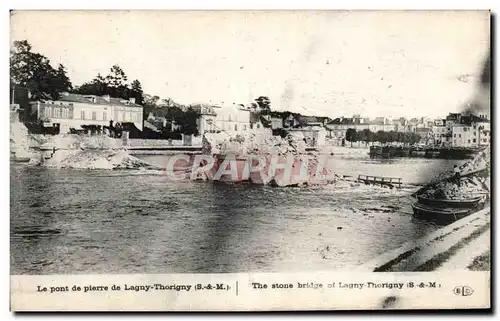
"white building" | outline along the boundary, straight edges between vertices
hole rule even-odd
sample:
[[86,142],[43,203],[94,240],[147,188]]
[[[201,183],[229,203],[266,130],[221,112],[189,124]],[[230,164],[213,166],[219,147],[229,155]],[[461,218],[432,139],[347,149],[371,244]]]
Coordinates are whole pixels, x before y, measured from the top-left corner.
[[133,123],[141,132],[143,128],[143,107],[135,103],[135,99],[126,100],[118,98],[113,98],[109,96],[81,95],[66,92],[61,94],[60,100],[54,101],[43,101],[31,102],[30,118],[40,120],[51,125],[59,124],[60,128],[60,133],[68,133],[70,128],[79,129],[83,126],[87,125],[108,126],[111,120],[115,123]]
[[[485,118],[487,117],[483,116],[475,123],[476,127],[475,128],[477,131],[477,142],[479,146],[485,146],[490,145],[491,137],[491,131],[490,122]],[[474,129],[474,125],[473,123],[473,127]]]
[[470,147],[477,146],[477,140],[473,138],[473,132],[474,132],[471,127],[465,124],[454,124],[452,128],[452,146],[455,147]]
[[453,147],[474,147],[485,146],[490,144],[490,122],[484,117],[479,117],[472,115],[465,115],[458,118],[457,122],[452,125],[452,133],[451,138]]
[[445,145],[451,141],[451,136],[448,132],[448,129],[446,125],[446,120],[444,119],[438,119],[434,120],[433,125],[431,128],[432,138],[433,140],[432,145],[437,146],[443,146]]
[[197,125],[199,134],[202,135],[207,132],[216,132],[218,131],[217,127],[216,122],[217,113],[215,112],[216,106],[200,104],[189,106],[200,114],[199,118],[197,120]]
[[247,132],[250,128],[250,110],[240,105],[233,104],[229,106],[213,106],[213,109],[216,114],[215,119],[215,130],[220,131],[225,131],[229,133],[234,133],[234,134]]

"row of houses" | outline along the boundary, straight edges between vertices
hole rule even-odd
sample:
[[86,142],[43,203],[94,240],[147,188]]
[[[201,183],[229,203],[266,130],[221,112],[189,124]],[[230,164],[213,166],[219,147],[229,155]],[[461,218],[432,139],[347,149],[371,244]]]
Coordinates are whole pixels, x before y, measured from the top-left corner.
[[[137,104],[133,98],[127,100],[105,96],[85,95],[63,92],[57,101],[43,100],[31,102],[27,117],[31,121],[42,121],[46,127],[59,127],[61,133],[66,133],[72,129],[79,129],[83,126],[107,126],[111,123],[131,123],[138,129],[142,131],[144,126],[153,123],[158,127],[167,126],[167,120],[163,117],[156,117],[150,114],[145,120],[143,114],[143,106]],[[201,114],[197,121],[199,134],[224,131],[234,134],[250,131],[271,131],[270,126],[265,126],[266,119],[253,112],[250,108],[240,105],[220,106],[212,105],[199,104],[189,106]],[[175,131],[179,126],[173,121],[170,130]]]
[[421,138],[421,143],[435,147],[476,147],[490,144],[490,123],[486,115],[481,115],[477,116],[472,114],[450,113],[445,119],[433,119],[426,117],[407,119],[403,117],[395,119],[391,119],[384,117],[379,117],[372,119],[366,118],[356,114],[352,117],[344,117],[336,118],[323,124],[327,132],[327,137],[331,139],[336,144],[340,145],[345,142],[347,130],[354,129],[357,131],[369,130],[374,133],[379,131],[390,132],[417,133]]
[[[409,119],[403,118],[391,119],[384,117],[379,117],[371,119],[355,115],[351,117],[342,117],[336,118],[308,116],[286,112],[272,112],[266,115],[254,108],[240,104],[234,104],[226,106],[207,104],[197,104],[189,106],[199,113],[197,121],[199,134],[210,132],[226,132],[233,135],[248,132],[269,132],[280,129],[299,130],[306,128],[316,131],[320,128],[325,131],[325,137],[339,144],[345,141],[347,129],[352,128],[358,131],[367,129],[373,132],[383,131],[410,132],[419,134],[427,145],[442,147],[470,147],[486,145],[490,144],[490,123],[486,115],[479,115],[451,113],[444,119],[431,119],[426,117]],[[77,129],[85,125],[107,126],[111,121],[115,123],[133,123],[136,128],[142,131],[145,123],[143,117],[143,106],[137,104],[133,98],[127,100],[105,96],[83,95],[64,92],[57,101],[38,101],[30,103],[28,119],[41,121],[49,126],[57,125],[62,133],[66,133],[72,128]],[[146,120],[166,125],[166,120],[150,115]],[[175,121],[170,129],[176,130]]]
[[326,129],[328,132],[328,137],[339,144],[345,140],[347,129],[354,129],[357,131],[369,130],[374,133],[380,131],[389,132],[391,131],[409,133],[416,133],[423,137],[427,137],[431,130],[432,120],[427,117],[407,119],[403,117],[395,119],[390,119],[386,117],[377,117],[373,119],[362,117],[359,115],[355,115],[352,117],[341,117],[333,119],[332,121],[325,125]]
[[430,144],[441,147],[476,147],[490,145],[491,131],[490,122],[485,114],[477,116],[472,114],[450,113],[446,118],[434,120],[429,138]]

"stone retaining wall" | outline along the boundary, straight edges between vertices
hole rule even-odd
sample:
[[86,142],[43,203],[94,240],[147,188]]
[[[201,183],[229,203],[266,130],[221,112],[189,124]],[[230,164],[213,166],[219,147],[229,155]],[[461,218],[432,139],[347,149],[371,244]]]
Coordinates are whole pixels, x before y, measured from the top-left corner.
[[490,208],[488,207],[442,228],[420,239],[412,240],[393,250],[383,253],[371,260],[358,267],[358,272],[384,272],[413,271],[417,270],[425,264],[445,253],[454,247],[459,246],[461,242],[479,236],[484,230],[489,228],[490,218]]

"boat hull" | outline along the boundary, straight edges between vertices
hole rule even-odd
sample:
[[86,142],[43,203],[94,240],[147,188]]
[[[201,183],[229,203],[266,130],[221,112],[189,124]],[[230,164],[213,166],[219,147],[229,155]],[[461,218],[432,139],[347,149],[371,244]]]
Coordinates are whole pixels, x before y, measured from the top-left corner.
[[464,208],[460,209],[454,208],[436,208],[421,204],[417,202],[412,204],[414,215],[416,219],[424,220],[433,222],[440,225],[447,225],[467,216],[476,211],[472,208]]
[[447,208],[445,207],[454,208],[474,208],[479,202],[483,198],[480,196],[469,199],[457,200],[435,199],[433,199],[418,195],[417,198],[419,203],[424,205],[433,206],[439,208]]

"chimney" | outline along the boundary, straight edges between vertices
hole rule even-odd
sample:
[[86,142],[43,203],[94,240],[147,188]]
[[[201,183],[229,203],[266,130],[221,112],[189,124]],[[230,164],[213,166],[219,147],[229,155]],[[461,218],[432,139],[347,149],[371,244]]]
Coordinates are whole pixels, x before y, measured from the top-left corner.
[[135,104],[135,98],[129,98],[129,102],[132,104]]
[[102,98],[108,102],[110,102],[110,95],[103,95]]

